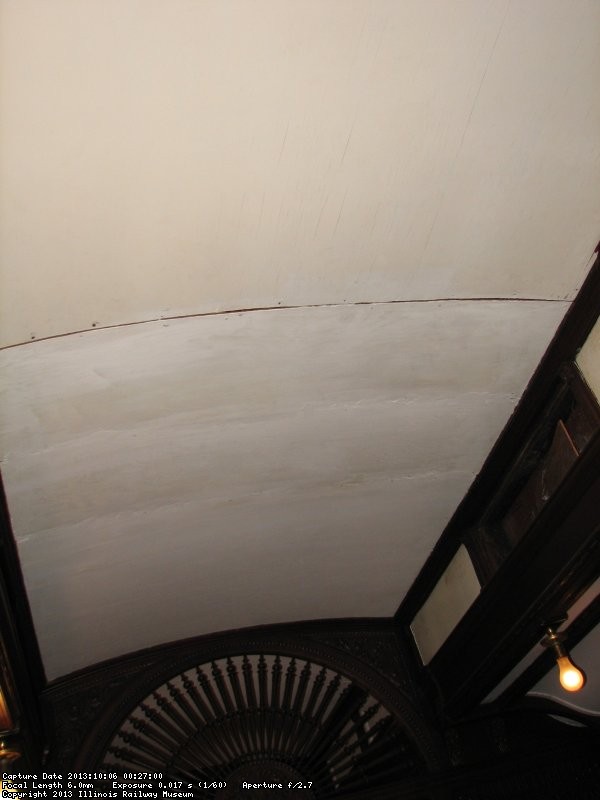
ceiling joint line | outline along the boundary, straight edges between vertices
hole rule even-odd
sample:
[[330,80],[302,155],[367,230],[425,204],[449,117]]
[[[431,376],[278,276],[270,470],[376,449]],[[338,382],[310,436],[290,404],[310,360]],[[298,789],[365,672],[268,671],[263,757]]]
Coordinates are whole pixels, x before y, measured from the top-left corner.
[[265,306],[227,309],[219,311],[198,312],[186,314],[153,317],[144,319],[105,325],[95,324],[91,327],[29,339],[0,347],[0,351],[60,338],[111,329],[186,319],[222,316],[270,311],[277,311],[362,306],[426,304],[444,303],[509,302],[571,303],[570,298],[519,297],[497,296],[488,297],[442,297],[419,299],[371,300],[347,302]]

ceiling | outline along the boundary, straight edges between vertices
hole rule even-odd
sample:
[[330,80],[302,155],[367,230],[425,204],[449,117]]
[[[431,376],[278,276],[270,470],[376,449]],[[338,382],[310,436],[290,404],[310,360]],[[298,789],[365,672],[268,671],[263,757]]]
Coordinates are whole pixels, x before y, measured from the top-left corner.
[[129,0],[21,0],[1,4],[0,47],[0,289],[2,470],[33,617],[49,679],[124,652],[182,637],[256,624],[324,617],[392,615],[505,423],[584,277],[598,236],[600,201],[599,3],[580,0],[366,2]]

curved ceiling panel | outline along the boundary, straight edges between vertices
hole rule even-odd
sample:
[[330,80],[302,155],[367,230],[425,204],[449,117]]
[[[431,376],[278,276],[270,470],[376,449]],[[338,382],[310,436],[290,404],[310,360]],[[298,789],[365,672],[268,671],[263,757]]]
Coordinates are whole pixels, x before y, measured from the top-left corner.
[[100,326],[172,316],[245,308],[406,299],[489,297],[572,298],[584,276],[586,262],[596,242],[599,192],[600,62],[596,33],[600,25],[600,5],[582,0],[470,1],[417,0],[366,2],[187,0],[100,0],[96,2],[21,0],[2,4],[1,50],[3,127],[0,169],[0,238],[3,256],[1,341],[8,344]]
[[52,676],[131,650],[182,637],[248,625],[319,617],[391,615],[468,486],[513,408],[567,304],[554,302],[463,302],[456,301],[252,312],[132,326],[63,337],[3,351],[5,390],[1,407],[3,466],[14,527],[44,659]]

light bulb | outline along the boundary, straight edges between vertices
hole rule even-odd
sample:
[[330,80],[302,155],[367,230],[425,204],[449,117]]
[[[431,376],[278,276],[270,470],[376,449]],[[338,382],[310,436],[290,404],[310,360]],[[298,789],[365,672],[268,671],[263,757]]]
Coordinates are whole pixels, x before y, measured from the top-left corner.
[[585,683],[585,676],[571,661],[568,656],[564,655],[557,659],[557,663],[559,670],[559,679],[562,686],[566,691],[574,692],[580,690]]

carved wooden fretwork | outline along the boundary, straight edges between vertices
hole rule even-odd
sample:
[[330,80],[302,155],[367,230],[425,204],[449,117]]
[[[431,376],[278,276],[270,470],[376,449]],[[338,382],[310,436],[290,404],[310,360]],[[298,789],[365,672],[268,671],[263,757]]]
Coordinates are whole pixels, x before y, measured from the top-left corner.
[[122,773],[143,770],[161,772],[167,778],[193,783],[226,783],[225,788],[195,788],[195,797],[219,799],[242,796],[242,782],[282,782],[286,788],[297,783],[303,786],[303,798],[328,798],[424,773],[427,767],[410,736],[390,711],[364,689],[336,670],[307,660],[266,653],[254,653],[215,660],[172,677],[137,704],[122,721],[96,767],[102,771]]
[[[351,686],[355,703],[362,697],[361,713],[365,713],[368,699],[385,709],[393,722],[394,738],[402,739],[425,770],[438,770],[445,762],[443,741],[432,725],[429,711],[418,688],[414,683],[398,642],[396,628],[386,620],[354,620],[274,626],[205,637],[155,648],[89,669],[51,685],[45,692],[46,714],[54,745],[48,765],[64,771],[72,768],[87,769],[101,761],[123,723],[146,698],[169,681],[181,693],[185,688],[181,682],[173,684],[173,679],[184,674],[196,675],[196,666],[209,663],[208,679],[214,683],[211,664],[217,662],[236,705],[238,701],[230,681],[228,656],[237,672],[240,685],[244,690],[244,671],[238,659],[245,654],[268,654],[271,659],[279,656],[283,671],[282,680],[285,685],[290,658],[296,661],[294,687],[298,688],[302,672],[307,664],[312,665],[306,691],[309,695],[322,666],[326,668],[327,683],[337,674]],[[175,707],[180,707],[166,688],[166,699]],[[150,722],[143,712],[140,722]],[[256,678],[257,664],[251,667]],[[134,728],[130,735],[140,735]]]

